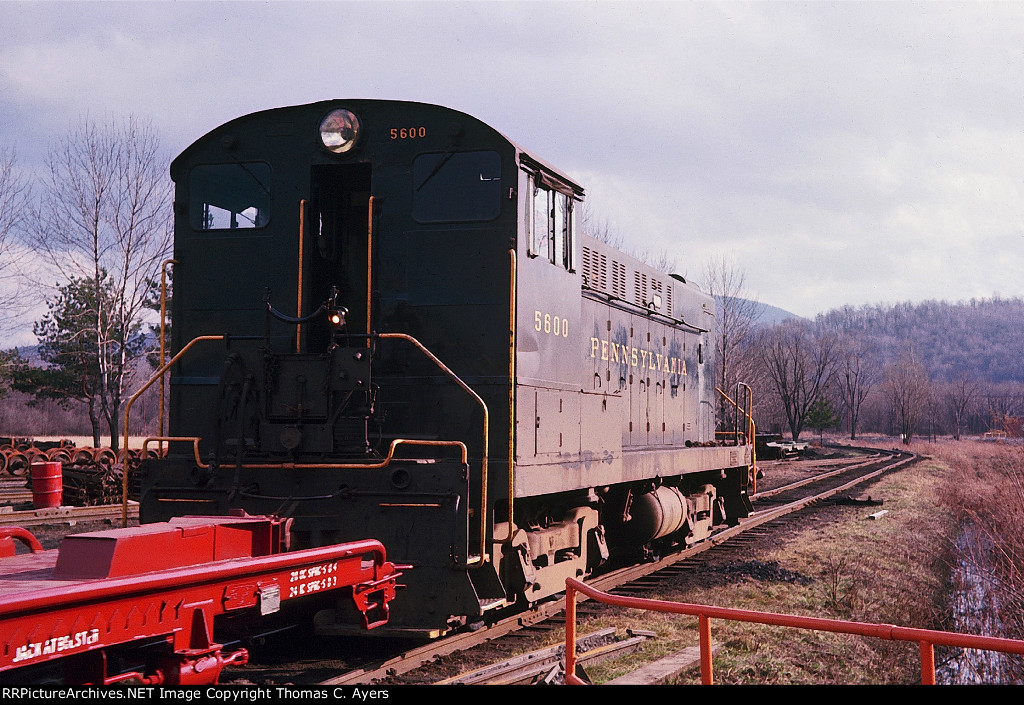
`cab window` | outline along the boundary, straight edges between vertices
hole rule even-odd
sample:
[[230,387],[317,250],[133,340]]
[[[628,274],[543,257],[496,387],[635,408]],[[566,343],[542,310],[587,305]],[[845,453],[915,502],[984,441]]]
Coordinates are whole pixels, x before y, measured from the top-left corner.
[[269,221],[270,183],[270,167],[265,162],[200,165],[191,169],[189,185],[190,222],[194,230],[230,230],[263,228]]
[[550,188],[535,177],[530,178],[530,188],[532,195],[530,226],[530,256],[546,259],[550,262],[569,271],[575,271],[575,253],[574,200],[572,196]]
[[413,190],[413,216],[416,221],[425,223],[444,222],[468,222],[492,220],[500,214],[501,202],[501,159],[499,153],[492,151],[428,153],[419,155],[413,162],[412,186]]
[[554,258],[554,244],[553,239],[554,225],[553,221],[554,207],[554,192],[544,187],[533,187],[533,193],[532,240],[533,246],[531,254],[550,260]]

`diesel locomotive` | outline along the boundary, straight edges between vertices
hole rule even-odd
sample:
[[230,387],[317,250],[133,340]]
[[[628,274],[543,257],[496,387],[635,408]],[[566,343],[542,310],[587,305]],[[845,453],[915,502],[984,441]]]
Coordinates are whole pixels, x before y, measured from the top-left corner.
[[[753,437],[744,428],[716,442],[714,368],[715,301],[681,276],[664,274],[580,231],[584,189],[573,179],[470,115],[435,105],[384,100],[335,100],[259,112],[227,122],[194,143],[173,161],[175,236],[171,306],[168,427],[164,457],[147,461],[139,472],[141,521],[156,522],[187,514],[217,515],[236,510],[287,518],[295,549],[369,538],[382,542],[393,562],[408,566],[386,630],[429,637],[562,592],[566,576],[586,577],[610,562],[637,560],[706,538],[714,525],[734,523],[747,515],[753,479]],[[321,632],[343,632],[349,627],[342,609],[317,616]]]

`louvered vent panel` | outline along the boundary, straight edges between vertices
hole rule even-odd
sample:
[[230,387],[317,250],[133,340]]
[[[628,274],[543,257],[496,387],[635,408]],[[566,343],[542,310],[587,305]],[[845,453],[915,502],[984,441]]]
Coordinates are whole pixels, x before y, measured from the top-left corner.
[[612,262],[612,294],[617,298],[625,300],[627,284],[626,279],[626,268],[624,264],[614,260]]
[[645,306],[648,299],[648,280],[647,275],[638,271],[634,271],[634,300],[637,305]]
[[648,304],[654,302],[656,310],[664,312],[665,301],[664,300],[664,284],[659,280],[651,278],[649,282],[649,298],[645,300]]
[[584,246],[583,251],[583,273],[585,282],[587,286],[593,289],[607,290],[607,257],[603,254],[594,251]]

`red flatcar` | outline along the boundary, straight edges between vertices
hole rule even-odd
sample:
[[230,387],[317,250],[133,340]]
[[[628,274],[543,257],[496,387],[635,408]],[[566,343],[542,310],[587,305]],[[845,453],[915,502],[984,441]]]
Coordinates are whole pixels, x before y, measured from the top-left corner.
[[[39,682],[102,685],[131,681],[147,684],[192,685],[217,683],[225,664],[245,664],[249,655],[243,647],[227,653],[222,642],[293,606],[315,607],[325,596],[333,609],[342,589],[351,595],[351,609],[361,614],[365,629],[385,625],[400,573],[378,541],[368,540],[288,552],[288,521],[270,517],[240,515],[223,517],[182,517],[165,523],[67,536],[58,550],[45,551],[28,531],[17,528],[0,528],[0,682],[22,684]],[[16,552],[14,539],[26,544],[31,552]]]

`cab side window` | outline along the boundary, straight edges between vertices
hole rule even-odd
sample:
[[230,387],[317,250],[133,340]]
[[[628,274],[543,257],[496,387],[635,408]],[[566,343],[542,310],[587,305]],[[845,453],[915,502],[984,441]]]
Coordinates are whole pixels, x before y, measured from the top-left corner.
[[532,232],[532,244],[531,255],[551,260],[553,256],[553,237],[554,225],[553,221],[554,205],[553,191],[543,187],[533,187]]
[[530,256],[543,258],[555,265],[570,271],[575,271],[575,235],[574,198],[569,194],[563,193],[541,183],[537,177],[531,176],[529,181],[532,194],[530,224]]

